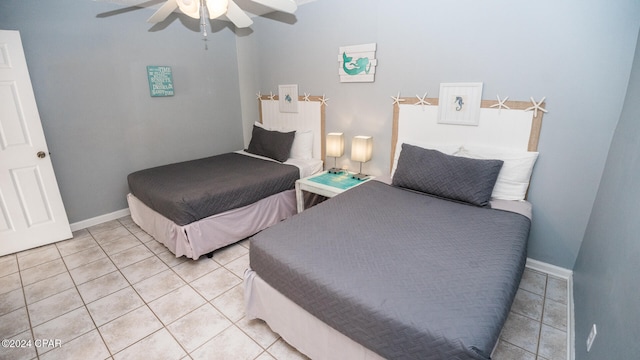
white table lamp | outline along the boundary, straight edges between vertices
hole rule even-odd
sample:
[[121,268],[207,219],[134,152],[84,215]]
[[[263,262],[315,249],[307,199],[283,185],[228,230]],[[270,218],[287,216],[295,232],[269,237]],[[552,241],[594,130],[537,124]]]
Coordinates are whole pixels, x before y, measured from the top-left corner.
[[360,170],[358,174],[353,175],[353,178],[360,180],[366,179],[369,176],[362,173],[362,163],[369,161],[372,157],[372,144],[373,140],[371,136],[356,136],[352,138],[351,153],[351,160],[360,162]]
[[334,167],[328,170],[328,172],[336,174],[342,171],[336,167],[337,158],[343,156],[344,152],[344,137],[343,133],[328,133],[326,137],[326,156],[334,157]]

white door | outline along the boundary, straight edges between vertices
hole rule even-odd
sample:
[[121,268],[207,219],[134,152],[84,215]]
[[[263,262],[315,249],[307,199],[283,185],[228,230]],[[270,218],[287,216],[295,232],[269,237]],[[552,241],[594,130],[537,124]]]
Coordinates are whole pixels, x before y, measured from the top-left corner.
[[12,253],[69,238],[72,236],[49,155],[26,63],[19,32],[0,30],[0,255]]

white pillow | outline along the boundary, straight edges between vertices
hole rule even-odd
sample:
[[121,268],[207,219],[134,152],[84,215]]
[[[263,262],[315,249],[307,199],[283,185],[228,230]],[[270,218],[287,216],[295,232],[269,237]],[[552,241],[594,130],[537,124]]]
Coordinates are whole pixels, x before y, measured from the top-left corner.
[[[305,160],[313,158],[313,134],[311,130],[306,131],[296,131],[293,143],[291,149],[290,153],[289,158],[297,159],[301,159]],[[284,131],[284,130],[274,129],[270,129],[265,126],[259,122],[254,122],[255,126],[260,127],[267,130],[273,130]],[[285,130],[287,131],[293,131],[291,130]]]
[[420,147],[422,148],[436,150],[445,154],[449,155],[453,155],[460,151],[462,147],[460,144],[448,144],[422,143],[410,140],[404,141],[398,140],[396,144],[396,151],[395,149],[393,164],[391,174],[392,178],[395,172],[402,147],[403,143]]
[[495,148],[472,145],[464,145],[456,155],[476,159],[496,159],[503,160],[504,163],[499,174],[494,188],[492,194],[492,199],[511,200],[524,200],[529,184],[533,168],[539,154],[538,152],[519,151],[510,149],[500,148]]
[[313,158],[313,134],[310,130],[308,131],[296,131],[290,154],[290,158],[297,159],[302,159],[304,160]]

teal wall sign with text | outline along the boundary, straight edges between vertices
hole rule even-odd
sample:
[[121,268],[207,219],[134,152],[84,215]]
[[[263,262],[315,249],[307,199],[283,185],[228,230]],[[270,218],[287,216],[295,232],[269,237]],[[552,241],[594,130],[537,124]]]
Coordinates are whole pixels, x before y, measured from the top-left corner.
[[174,91],[172,72],[171,67],[167,66],[147,66],[147,72],[150,91],[150,95],[154,97],[174,96]]

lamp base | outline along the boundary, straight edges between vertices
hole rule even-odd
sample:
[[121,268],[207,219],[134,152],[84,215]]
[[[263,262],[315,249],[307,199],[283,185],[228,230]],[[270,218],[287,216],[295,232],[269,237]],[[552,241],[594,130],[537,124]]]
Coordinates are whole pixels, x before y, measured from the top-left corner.
[[369,177],[370,176],[365,174],[359,173],[357,174],[352,175],[352,178],[355,179],[362,181],[368,179]]
[[340,174],[344,172],[344,169],[342,169],[334,167],[326,171],[329,173],[332,174]]

